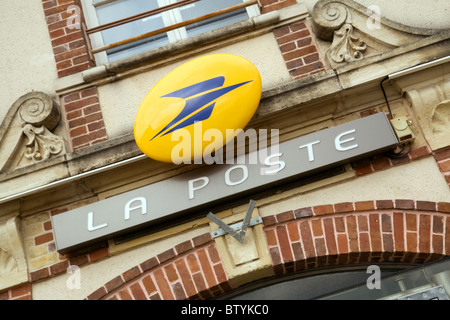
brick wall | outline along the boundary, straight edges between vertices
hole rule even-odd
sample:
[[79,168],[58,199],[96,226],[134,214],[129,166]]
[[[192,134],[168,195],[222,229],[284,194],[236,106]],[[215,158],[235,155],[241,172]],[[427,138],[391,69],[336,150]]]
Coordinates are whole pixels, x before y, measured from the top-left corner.
[[450,188],[450,147],[446,147],[435,151],[434,153],[433,151],[433,155],[435,159],[436,160],[442,174],[443,174],[446,181]]
[[[89,68],[94,66],[94,62],[90,59],[88,40],[85,38],[81,28],[81,24],[84,20],[80,2],[79,0],[43,0],[43,7],[48,27],[56,65],[57,71],[60,78],[81,72]],[[60,97],[61,108],[66,121],[70,145],[73,151],[107,140],[107,136],[98,99],[97,87],[86,88]],[[79,21],[79,25],[75,24]]]
[[413,263],[424,263],[450,255],[450,204],[423,201],[403,200],[381,200],[377,201],[352,202],[317,206],[298,209],[263,218],[269,249],[276,274],[283,274],[311,268],[343,264],[394,262]]
[[[407,199],[395,199],[340,203],[301,208],[291,210],[263,218],[263,224],[274,273],[285,274],[322,266],[383,262],[424,263],[450,255],[450,203],[446,202],[416,201]],[[214,241],[209,233],[205,233],[148,259],[114,278],[90,294],[86,299],[208,299],[228,291],[233,288],[229,281]],[[0,300],[23,299],[31,299],[32,283],[44,280],[67,272],[70,266],[81,267],[110,257],[109,249],[105,247],[79,255],[69,254],[62,256],[55,251],[50,215],[62,213],[66,209],[57,209],[24,220],[25,241],[30,268],[29,283],[0,292]]]
[[[42,0],[45,15],[48,27],[58,73],[58,77],[62,77],[77,73],[86,70],[94,65],[90,58],[88,46],[81,28],[75,25],[75,21],[83,22],[83,17],[79,0]],[[76,8],[76,11],[71,9]]]
[[296,4],[298,2],[295,0],[260,0],[260,5],[261,3],[262,8],[261,12],[263,13],[272,12],[270,11],[278,10],[285,7]]
[[314,40],[306,21],[301,21],[274,30],[274,35],[276,39],[290,75],[295,80],[317,73],[324,70],[324,64],[321,58]]
[[139,265],[128,270],[110,281],[87,297],[90,300],[106,299],[111,300],[162,300],[207,299],[218,295],[228,290],[227,277],[216,247],[209,233],[196,237],[145,261]]
[[68,135],[72,149],[73,151],[107,140],[107,135],[98,97],[98,92],[96,87],[92,87],[68,94],[61,97],[61,106],[67,125]]

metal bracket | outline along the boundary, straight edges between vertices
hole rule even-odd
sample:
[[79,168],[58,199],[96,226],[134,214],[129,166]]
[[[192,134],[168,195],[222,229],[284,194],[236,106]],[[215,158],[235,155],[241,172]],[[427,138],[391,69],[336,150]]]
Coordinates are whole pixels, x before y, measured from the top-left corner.
[[[218,230],[211,231],[211,234],[212,238],[216,238],[224,235],[229,232],[222,229],[216,229]],[[256,226],[254,225],[262,224],[262,218],[260,217],[255,217],[250,220],[249,227]],[[241,222],[228,226],[231,228],[236,231],[240,230],[242,226],[243,222]]]
[[219,218],[214,215],[211,211],[207,216],[208,218],[218,225],[222,229],[211,231],[212,238],[216,238],[223,235],[227,233],[231,235],[234,238],[241,243],[243,242],[248,226],[253,226],[262,223],[262,217],[251,218],[251,217],[256,201],[250,200],[249,206],[246,212],[243,222],[237,223],[232,225],[228,225]]
[[401,297],[397,300],[449,300],[449,297],[446,292],[444,287],[441,285],[433,287]]

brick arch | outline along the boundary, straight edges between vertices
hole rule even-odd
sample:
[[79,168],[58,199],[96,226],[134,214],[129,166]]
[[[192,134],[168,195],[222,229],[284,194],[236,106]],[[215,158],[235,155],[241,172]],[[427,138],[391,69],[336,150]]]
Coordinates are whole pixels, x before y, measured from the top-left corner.
[[[285,274],[322,267],[363,263],[397,262],[402,263],[424,263],[442,258],[450,255],[450,203],[407,200],[381,200],[377,201],[349,202],[296,209],[263,218],[264,230],[272,262],[273,271],[275,275]],[[107,299],[209,299],[233,289],[228,280],[225,269],[213,239],[207,233],[182,243],[143,262],[113,279],[88,296],[88,300]]]

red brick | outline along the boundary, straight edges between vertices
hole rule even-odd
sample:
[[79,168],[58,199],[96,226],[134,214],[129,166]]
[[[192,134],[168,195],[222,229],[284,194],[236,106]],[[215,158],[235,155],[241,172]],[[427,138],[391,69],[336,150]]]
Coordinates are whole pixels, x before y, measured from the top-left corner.
[[360,251],[363,252],[370,252],[370,241],[368,233],[364,233],[366,232],[362,233],[359,233],[359,241]]
[[293,50],[297,48],[295,44],[296,43],[290,42],[280,46],[280,51],[283,53],[285,53]]
[[49,34],[51,39],[55,39],[65,35],[65,31],[64,28],[60,28],[50,32]]
[[394,208],[393,201],[391,200],[378,200],[377,199],[376,204],[377,209],[392,209]]
[[273,30],[273,35],[274,33],[275,38],[279,38],[284,36],[290,33],[291,31],[288,25],[283,27],[279,28]]
[[344,218],[342,217],[335,217],[334,220],[336,232],[345,232],[345,227]]
[[417,202],[416,206],[417,210],[431,211],[436,211],[436,204],[435,202],[427,201],[417,201]]
[[166,278],[165,278],[163,273],[161,269],[157,269],[156,271],[155,269],[154,275],[156,282],[163,299],[168,300],[174,300],[174,297],[171,288],[168,283]]
[[444,247],[443,236],[439,235],[433,235],[432,238],[432,252],[435,253],[440,254],[444,254]]
[[10,292],[11,296],[11,298],[15,298],[31,294],[32,286],[31,288],[31,283],[26,283],[26,284],[18,286],[19,287],[12,288]]
[[99,249],[90,253],[89,256],[91,262],[95,262],[108,257],[110,256],[108,248],[101,248],[103,249]]
[[69,261],[66,260],[50,266],[50,274],[53,275],[61,274],[66,272],[69,266]]
[[160,263],[163,263],[175,257],[176,255],[174,250],[172,249],[170,249],[165,251],[160,254],[157,255],[157,257]]
[[98,94],[98,92],[97,87],[91,87],[86,89],[85,89],[80,92],[81,93],[81,97],[84,98],[92,96],[97,96]]
[[298,68],[293,75],[294,76],[304,75],[305,74],[310,73],[313,71],[317,71],[323,68],[323,66],[322,62],[318,61],[320,62],[315,62]]
[[223,264],[218,264],[214,266],[214,271],[219,284],[225,283],[228,280],[227,277],[226,273],[222,265]]
[[402,213],[395,212],[393,215],[393,227],[394,233],[395,247],[395,251],[399,252],[405,250],[404,229],[404,224],[403,217],[404,217]]
[[278,244],[274,229],[270,229],[265,231],[267,242],[268,246],[276,246]]
[[193,238],[193,243],[195,247],[201,246],[207,243],[212,239],[210,234],[209,232],[204,234]]
[[362,201],[360,202],[356,202],[355,205],[355,211],[368,211],[376,209],[373,201]]
[[314,236],[317,237],[322,236],[323,234],[322,224],[322,220],[320,219],[316,220],[312,220],[311,223],[312,231]]
[[380,218],[379,214],[370,214],[369,217],[370,235],[371,243],[371,247],[373,252],[382,252],[381,234],[380,225]]
[[383,250],[386,252],[394,252],[394,245],[393,238],[392,234],[383,234],[382,236],[383,246]]
[[304,38],[310,35],[310,32],[307,30],[302,30],[297,32],[288,34],[284,36],[277,38],[277,41],[279,45],[281,45],[292,41],[296,41],[302,38]]
[[295,261],[300,261],[305,259],[305,258],[301,243],[299,242],[294,242],[296,243],[292,243],[291,248],[292,246],[292,250],[294,257]]
[[118,276],[116,277],[105,284],[104,286],[107,292],[109,293],[115,290],[120,287],[120,286],[124,284],[124,282],[120,276]]
[[41,244],[49,242],[54,240],[54,237],[52,232],[35,237],[35,244],[36,246]]
[[417,222],[416,215],[414,214],[408,214],[407,212],[406,217],[406,230],[411,231],[417,231]]
[[74,129],[70,130],[70,135],[71,137],[75,137],[86,134],[87,133],[87,129],[86,126],[82,126]]
[[444,160],[446,159],[450,159],[450,147],[448,147],[434,152],[433,155],[437,162],[438,161]]
[[356,217],[354,216],[346,216],[346,224],[349,242],[351,252],[357,252],[358,250],[358,235]]
[[312,63],[320,60],[318,53],[316,53],[303,57],[303,59],[305,62],[305,64],[310,64]]
[[118,292],[118,296],[119,296],[121,300],[133,300],[131,295],[130,294],[127,289],[124,289]]
[[286,62],[286,66],[289,71],[291,70],[295,70],[299,67],[304,65],[303,59],[299,58],[297,59],[296,59]]
[[293,260],[293,256],[290,248],[291,248],[286,228],[283,226],[278,226],[276,230],[277,235],[280,249],[282,257],[285,263],[294,261]]
[[450,213],[450,203],[446,202],[438,202],[437,205],[437,211],[445,213]]
[[334,213],[334,210],[333,205],[319,205],[321,206],[317,206],[313,207],[314,214],[317,215],[323,215],[330,214]]
[[198,292],[201,293],[207,289],[206,284],[203,277],[201,273],[195,273],[197,274],[193,274],[193,279]]
[[406,248],[408,252],[417,252],[417,234],[412,232],[407,232],[406,237]]
[[181,283],[178,282],[172,285],[172,290],[175,296],[175,299],[178,300],[182,300],[186,299],[186,295],[181,284]]
[[425,252],[430,252],[431,229],[431,217],[428,215],[420,215],[419,220],[419,251],[424,253]]
[[122,276],[125,282],[129,282],[129,281],[134,279],[140,275],[141,273],[140,268],[136,266],[122,273]]
[[417,159],[428,155],[432,153],[430,151],[428,147],[429,146],[423,146],[416,149],[414,149],[410,152],[412,160],[413,159]]
[[450,159],[446,160],[443,161],[439,162],[438,161],[438,165],[441,171],[444,172],[450,171]]
[[276,215],[277,221],[279,223],[280,223],[292,220],[294,219],[294,214],[292,210],[290,211],[284,212]]
[[349,247],[349,242],[348,238],[346,234],[338,234],[337,237],[338,253],[341,254],[346,254],[350,252]]
[[308,29],[305,23],[303,22],[299,22],[295,23],[291,25],[290,26],[291,31],[296,32],[296,31],[305,29],[308,30]]
[[173,282],[177,280],[178,280],[178,275],[173,264],[169,264],[163,268],[166,274],[167,278],[169,282]]
[[398,209],[414,210],[415,208],[415,204],[413,200],[404,200],[398,199],[400,200],[395,200],[395,208]]
[[275,216],[266,216],[268,217],[263,217],[263,226],[266,227],[273,225],[277,223]]
[[306,37],[301,39],[296,42],[298,47],[301,48],[301,47],[305,47],[311,44],[312,42],[312,38],[310,37]]
[[315,256],[315,250],[311,233],[310,225],[309,225],[308,221],[304,221],[300,223],[300,230],[302,242],[306,258],[310,258]]
[[203,273],[204,276],[209,287],[211,287],[217,284],[214,273],[212,269],[211,264],[208,257],[206,252],[205,249],[200,249],[197,253]]
[[153,257],[149,259],[140,264],[140,267],[143,272],[147,271],[154,268],[155,267],[159,265],[159,263],[156,257]]
[[333,224],[333,219],[329,218],[323,220],[323,225],[325,236],[326,243],[329,255],[333,255],[337,254],[337,247],[335,237],[335,232]]
[[381,227],[382,232],[392,232],[392,227],[391,216],[388,214],[381,214]]
[[375,170],[372,167],[371,162],[367,160],[362,160],[360,161],[354,162],[352,165],[355,171],[356,176],[359,176],[371,173]]
[[362,216],[358,216],[358,228],[360,232],[363,231],[369,231],[368,223],[367,218],[366,216],[360,215]]
[[325,244],[325,240],[322,238],[316,238],[314,242],[315,242],[316,256],[319,257],[323,257],[327,256],[327,249]]
[[290,241],[292,242],[299,241],[300,237],[299,233],[298,224],[297,222],[292,222],[288,224],[287,223],[287,227]]
[[200,267],[198,263],[196,255],[192,254],[189,254],[186,258],[189,268],[192,274],[193,273],[200,271]]
[[50,275],[50,273],[49,268],[45,268],[32,272],[30,272],[30,280],[31,282],[35,282],[49,277]]
[[281,265],[282,263],[282,261],[280,253],[278,247],[273,247],[269,249],[270,255],[271,255],[272,263],[274,266]]
[[433,233],[443,233],[443,217],[441,216],[433,216]]
[[157,290],[157,289],[150,275],[148,275],[142,279],[142,283],[146,292],[147,292],[147,295],[150,295]]
[[350,212],[354,211],[353,204],[354,203],[349,202],[345,202],[343,203],[339,203],[334,205],[334,209],[335,213],[341,213]]
[[72,42],[73,41],[83,39],[81,33],[79,32],[75,33],[74,33],[66,35],[51,41],[53,47],[59,46],[59,45]]
[[130,290],[134,298],[134,300],[147,300],[145,295],[141,287],[138,283],[135,283],[130,286]]
[[58,71],[58,75],[59,77],[63,77],[77,73],[85,70],[89,68],[90,63],[86,63],[84,64],[78,65],[71,68],[63,69],[65,70]]

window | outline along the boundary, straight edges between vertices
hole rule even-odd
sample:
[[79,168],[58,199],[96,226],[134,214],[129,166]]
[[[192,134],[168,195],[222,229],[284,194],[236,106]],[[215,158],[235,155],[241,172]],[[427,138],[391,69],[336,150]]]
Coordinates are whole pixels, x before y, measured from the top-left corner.
[[[98,48],[160,29],[243,3],[246,0],[199,0],[159,13],[91,34],[90,37],[93,48]],[[237,22],[242,21],[259,14],[258,6],[254,5],[212,18],[159,34],[154,36],[106,50],[95,55],[98,64],[114,61],[190,37]],[[82,0],[87,24],[90,29],[152,10],[175,4],[178,0]]]

